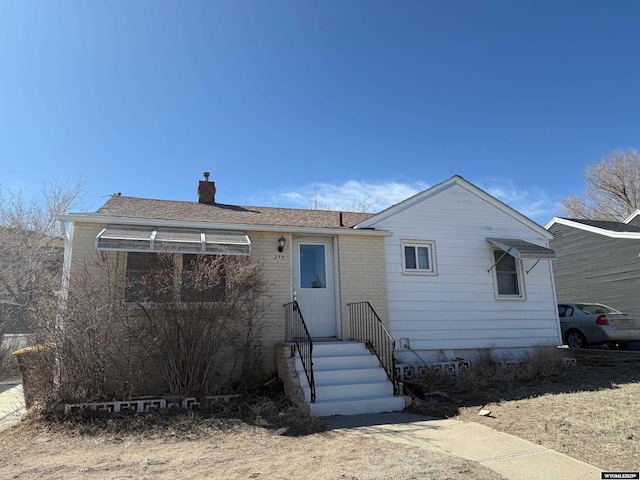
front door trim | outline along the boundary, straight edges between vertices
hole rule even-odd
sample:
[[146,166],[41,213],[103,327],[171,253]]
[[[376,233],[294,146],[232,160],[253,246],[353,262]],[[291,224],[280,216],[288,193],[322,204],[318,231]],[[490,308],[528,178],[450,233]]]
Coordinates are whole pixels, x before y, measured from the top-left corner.
[[[312,337],[319,338],[341,338],[340,300],[338,279],[337,238],[330,236],[302,236],[292,238],[292,287]],[[324,264],[326,283],[325,288],[301,288],[301,275],[302,266],[301,251],[302,245],[321,245],[325,248],[319,251],[324,251]],[[308,277],[305,283],[310,283]]]

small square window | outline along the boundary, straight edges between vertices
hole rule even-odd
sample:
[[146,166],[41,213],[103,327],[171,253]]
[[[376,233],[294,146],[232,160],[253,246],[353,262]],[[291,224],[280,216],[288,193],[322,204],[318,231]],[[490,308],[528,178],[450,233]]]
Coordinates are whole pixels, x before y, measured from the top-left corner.
[[402,243],[403,271],[406,274],[435,274],[436,272],[434,262],[434,242],[411,242],[407,241]]

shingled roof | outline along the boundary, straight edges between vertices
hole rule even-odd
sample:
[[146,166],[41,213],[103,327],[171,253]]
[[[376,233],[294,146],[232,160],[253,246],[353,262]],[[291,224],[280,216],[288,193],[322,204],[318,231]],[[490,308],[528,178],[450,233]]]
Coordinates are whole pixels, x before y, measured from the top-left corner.
[[342,212],[338,211],[295,209],[267,207],[240,206],[221,204],[208,205],[196,202],[148,199],[114,195],[95,213],[99,215],[114,217],[221,223],[231,224],[262,225],[328,228],[349,228],[374,215],[370,213]]

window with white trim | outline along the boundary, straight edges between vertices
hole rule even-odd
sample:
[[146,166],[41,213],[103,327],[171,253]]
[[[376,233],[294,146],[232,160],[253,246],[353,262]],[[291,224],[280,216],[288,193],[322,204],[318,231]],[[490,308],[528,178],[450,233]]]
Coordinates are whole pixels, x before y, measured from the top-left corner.
[[402,252],[403,274],[413,274],[434,275],[437,273],[435,265],[435,244],[431,241],[402,241]]
[[493,254],[495,265],[494,271],[495,271],[494,277],[496,288],[496,293],[498,298],[525,298],[524,294],[524,290],[522,282],[522,275],[521,262],[511,255],[507,254],[502,250],[494,249]]

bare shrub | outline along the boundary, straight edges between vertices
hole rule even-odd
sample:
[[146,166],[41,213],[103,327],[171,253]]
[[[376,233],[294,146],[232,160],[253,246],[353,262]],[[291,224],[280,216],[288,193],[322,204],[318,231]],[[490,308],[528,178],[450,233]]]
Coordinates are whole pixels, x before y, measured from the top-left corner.
[[[56,402],[74,403],[123,399],[141,395],[199,395],[245,389],[262,379],[263,358],[259,337],[264,308],[265,285],[258,265],[248,257],[181,256],[168,253],[153,255],[154,265],[142,276],[128,278],[125,269],[125,253],[102,253],[87,259],[84,265],[75,265],[69,284],[68,296],[64,300],[55,295],[44,296],[31,314],[38,344],[48,346],[30,357],[32,384],[39,384],[40,400],[47,405]],[[185,259],[184,268],[177,268],[176,259]]]
[[36,337],[38,345],[48,345],[46,353],[42,352],[32,362],[41,362],[40,370],[45,378],[39,379],[42,385],[47,384],[51,370],[45,367],[52,361],[56,368],[56,400],[70,403],[122,398],[141,393],[147,373],[145,369],[149,364],[148,339],[143,327],[129,316],[129,310],[122,297],[124,285],[118,262],[109,262],[106,255],[99,255],[77,268],[70,280],[68,296],[65,300],[54,294],[42,298],[37,308],[31,312],[32,322],[36,330]]
[[559,375],[563,373],[568,369],[575,365],[567,362],[567,357],[564,351],[559,349],[555,346],[538,346],[528,352],[523,362],[520,363],[516,372],[516,378],[524,379],[537,378],[544,378]]
[[481,351],[471,363],[470,368],[460,372],[457,376],[441,371],[431,371],[417,380],[419,384],[425,386],[453,387],[458,390],[477,391],[485,388],[533,379],[538,379],[563,374],[570,366],[565,361],[566,355],[555,346],[538,346],[529,350],[523,359],[517,362],[509,362],[507,366],[494,359],[490,350]]
[[537,346],[532,348],[527,352],[522,360],[513,362],[506,362],[506,365],[494,360],[489,352],[480,355],[472,365],[468,372],[461,372],[461,381],[477,386],[496,385],[532,379],[538,379],[561,374],[569,367],[564,361],[565,355],[555,346]]
[[183,260],[181,282],[169,281],[176,269],[172,256],[163,253],[157,266],[142,282],[142,289],[148,296],[138,303],[148,322],[149,328],[153,335],[162,377],[169,392],[173,394],[198,394],[217,393],[229,389],[230,383],[234,383],[243,390],[262,379],[262,348],[259,340],[265,306],[263,302],[266,287],[259,267],[250,257],[191,256]]

